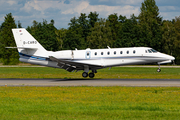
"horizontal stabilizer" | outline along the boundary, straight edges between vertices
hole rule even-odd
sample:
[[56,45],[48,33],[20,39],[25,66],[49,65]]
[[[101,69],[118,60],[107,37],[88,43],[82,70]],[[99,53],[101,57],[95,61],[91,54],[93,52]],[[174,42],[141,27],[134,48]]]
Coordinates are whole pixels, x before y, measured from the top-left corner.
[[5,47],[7,48],[14,49],[12,48],[19,49],[38,49],[38,48],[26,47]]

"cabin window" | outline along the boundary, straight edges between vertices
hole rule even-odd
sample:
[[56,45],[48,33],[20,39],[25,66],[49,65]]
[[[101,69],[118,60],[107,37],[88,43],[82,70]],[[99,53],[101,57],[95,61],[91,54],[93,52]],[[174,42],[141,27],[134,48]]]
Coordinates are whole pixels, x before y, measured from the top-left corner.
[[129,54],[129,51],[127,51],[127,54]]
[[135,54],[136,52],[134,49],[133,53]]
[[87,56],[89,56],[89,52],[87,52]]
[[101,55],[103,55],[103,52],[101,52]]
[[95,52],[95,55],[97,55],[97,52]]
[[107,52],[108,55],[110,55],[110,52]]
[[114,56],[116,53],[116,51],[114,51]]
[[147,50],[145,50],[145,53],[147,53]]
[[123,54],[123,51],[120,51],[120,54]]

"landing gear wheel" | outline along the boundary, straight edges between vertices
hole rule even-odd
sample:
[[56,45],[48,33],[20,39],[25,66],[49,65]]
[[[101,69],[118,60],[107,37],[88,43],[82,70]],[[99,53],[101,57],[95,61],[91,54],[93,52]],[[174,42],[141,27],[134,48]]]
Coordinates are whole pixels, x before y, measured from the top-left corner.
[[95,74],[91,72],[90,74],[89,72],[89,77],[92,78],[96,75]]
[[88,77],[88,73],[84,72],[83,71],[82,75],[84,78]]
[[161,69],[159,68],[158,67],[157,72],[161,72]]

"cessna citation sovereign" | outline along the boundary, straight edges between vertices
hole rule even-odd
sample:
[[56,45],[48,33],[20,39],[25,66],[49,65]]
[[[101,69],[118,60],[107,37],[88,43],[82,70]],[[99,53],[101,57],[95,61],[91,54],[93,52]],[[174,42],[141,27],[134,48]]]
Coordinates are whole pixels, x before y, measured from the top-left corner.
[[[119,48],[110,48],[108,45],[107,49],[92,49],[88,48],[85,50],[65,50],[53,52],[54,51],[49,51],[45,50],[37,40],[23,28],[19,28],[21,29],[12,29],[12,30],[15,40],[17,47],[6,47],[9,48],[17,48],[20,56],[19,60],[22,62],[39,65],[51,67],[64,69],[70,72],[83,70],[82,76],[84,77],[88,77],[93,78],[97,72],[98,69],[117,66],[130,65],[142,64],[151,63],[155,63],[159,64],[159,67],[157,71],[160,72],[160,64],[167,63],[171,63],[171,62],[176,59],[172,56],[158,52],[155,50],[151,48],[147,47],[141,47]],[[89,74],[89,71],[93,71],[91,72]]]

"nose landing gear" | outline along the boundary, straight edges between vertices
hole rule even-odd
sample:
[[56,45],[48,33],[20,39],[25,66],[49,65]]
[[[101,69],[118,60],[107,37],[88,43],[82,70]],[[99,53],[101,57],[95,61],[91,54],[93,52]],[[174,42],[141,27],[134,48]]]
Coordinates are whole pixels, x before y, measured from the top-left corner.
[[158,67],[157,72],[161,72],[161,69],[159,68]]
[[158,67],[157,72],[161,72],[160,65],[159,63],[159,69]]

